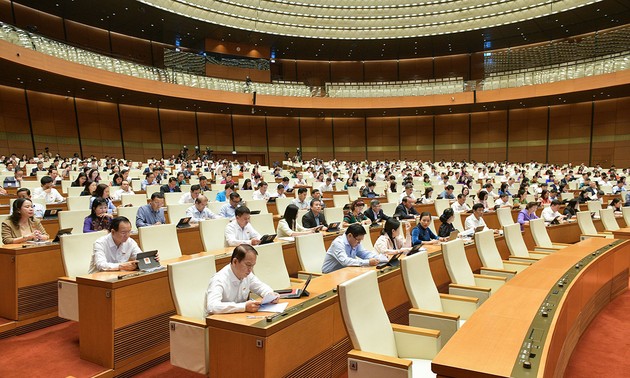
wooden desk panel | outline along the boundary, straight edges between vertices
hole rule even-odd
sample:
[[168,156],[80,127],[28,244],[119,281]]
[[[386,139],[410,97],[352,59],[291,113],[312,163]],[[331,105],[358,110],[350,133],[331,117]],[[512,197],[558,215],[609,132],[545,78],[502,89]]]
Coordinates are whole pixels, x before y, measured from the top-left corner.
[[[433,371],[444,377],[512,377],[515,362],[532,322],[545,298],[561,277],[584,257],[609,244],[611,240],[594,238],[586,240],[550,255],[510,280],[507,284],[485,302],[453,337],[433,361]],[[543,353],[536,356],[543,361],[537,375],[543,377],[562,376],[567,361],[580,334],[599,310],[615,296],[628,288],[628,263],[630,259],[630,244],[626,243],[609,250],[584,267],[568,288],[566,294],[555,311],[550,313],[550,336],[545,339]]]

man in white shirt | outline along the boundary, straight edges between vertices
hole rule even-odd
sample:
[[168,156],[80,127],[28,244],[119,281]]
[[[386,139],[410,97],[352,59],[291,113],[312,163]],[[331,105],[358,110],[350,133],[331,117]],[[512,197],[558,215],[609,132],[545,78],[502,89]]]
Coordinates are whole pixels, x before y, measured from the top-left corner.
[[559,223],[563,222],[566,217],[558,212],[559,208],[562,202],[557,200],[553,200],[550,206],[544,208],[541,214],[541,218],[543,218],[545,222],[553,222],[556,218]]
[[186,217],[191,217],[191,222],[196,223],[202,220],[222,218],[218,215],[214,214],[211,210],[207,208],[208,200],[204,195],[198,195],[195,199],[194,205],[190,207],[186,210]]
[[[258,279],[252,271],[257,259],[257,251],[250,245],[243,244],[236,247],[233,252],[230,264],[224,267],[211,278],[206,295],[205,305],[206,315],[224,313],[247,312],[257,312],[261,304],[260,300],[253,301],[249,299],[250,292],[253,292],[262,298],[269,294],[274,293],[272,288]],[[271,303],[277,303],[279,298],[276,293],[276,299]]]
[[121,184],[120,189],[116,190],[113,195],[112,200],[121,200],[123,195],[126,195],[135,194],[131,187],[130,186],[128,181],[125,180],[121,182]]
[[137,267],[136,258],[137,254],[143,252],[134,240],[130,238],[132,226],[129,220],[125,217],[115,217],[111,223],[111,232],[95,241],[93,247],[93,254],[89,270],[89,274],[104,271],[134,271]]
[[[30,201],[32,202],[32,206],[34,210],[34,217],[39,218],[43,218],[45,211],[45,207],[39,203],[34,202]],[[26,198],[30,200],[31,198],[31,193],[29,189],[27,188],[19,188],[17,191],[17,198]],[[10,210],[10,214],[14,213],[13,212],[13,208],[11,205]]]
[[507,193],[501,193],[499,197],[500,198],[495,201],[495,206],[504,207],[512,207],[512,203],[509,201],[509,197]]
[[488,228],[484,220],[483,221],[484,205],[481,203],[475,203],[472,208],[473,212],[471,215],[466,218],[465,223],[465,230],[474,229],[478,227],[484,227],[483,231]]
[[305,179],[304,178],[304,173],[302,172],[298,172],[297,174],[297,178],[295,179],[293,187],[296,188],[304,187],[307,186],[307,183]]
[[261,241],[260,239],[261,235],[253,227],[250,223],[251,213],[250,209],[245,206],[241,206],[235,209],[235,219],[228,224],[225,229],[225,240],[226,246],[237,246],[241,244],[258,245]]
[[200,194],[201,193],[201,189],[200,185],[196,184],[191,186],[190,191],[190,192],[184,194],[180,197],[179,204],[184,204],[188,203],[193,204]]
[[455,213],[467,212],[467,211],[471,210],[470,206],[465,202],[467,197],[463,194],[461,193],[457,195],[457,199],[451,206],[451,207]]
[[276,193],[271,194],[270,197],[281,198],[286,198],[285,191],[285,186],[281,184],[278,184]]
[[319,189],[321,192],[334,191],[334,188],[332,184],[332,179],[330,178],[326,178],[326,181],[319,186]]
[[53,179],[49,176],[43,176],[40,181],[42,187],[34,189],[33,198],[44,198],[47,204],[51,204],[64,202],[64,198],[60,194],[53,186],[54,184]]
[[268,186],[267,182],[261,181],[258,185],[258,190],[254,191],[252,195],[252,199],[255,200],[263,200],[268,201],[270,197],[269,193],[267,192]]
[[405,189],[403,193],[402,192],[399,198],[399,202],[402,202],[402,199],[405,197],[409,197],[414,203],[417,199],[413,192],[413,185],[411,184],[407,184],[406,186],[405,184]]

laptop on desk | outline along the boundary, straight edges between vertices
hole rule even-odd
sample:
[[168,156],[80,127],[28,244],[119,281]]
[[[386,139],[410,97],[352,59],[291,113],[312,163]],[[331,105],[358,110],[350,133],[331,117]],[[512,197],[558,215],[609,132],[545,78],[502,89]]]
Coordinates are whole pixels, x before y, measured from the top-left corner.
[[257,215],[261,213],[261,210],[251,210],[250,214],[253,215]]
[[260,240],[261,240],[261,245],[265,244],[272,243],[277,235],[278,234],[266,234],[262,236]]
[[190,227],[190,223],[191,217],[185,217],[180,219],[176,226],[176,228],[186,228]]
[[382,269],[389,266],[391,267],[395,267],[400,265],[399,257],[403,254],[403,252],[399,252],[391,257],[387,262],[381,263],[376,266],[377,269]]
[[58,212],[62,210],[63,209],[54,208],[56,209],[46,209],[43,215],[43,219],[45,220],[58,219]]
[[291,293],[284,294],[280,294],[279,298],[284,299],[297,299],[303,296],[309,296],[309,294],[307,290],[306,290],[312,278],[312,275],[309,275],[309,276],[301,289],[295,289],[291,291]]
[[63,228],[65,229],[60,229],[57,233],[55,237],[52,241],[53,242],[59,242],[60,240],[60,236],[64,235],[71,234],[73,228]]
[[328,225],[327,231],[332,232],[333,232],[339,231],[340,222],[333,222]]
[[457,230],[455,230],[451,232],[449,236],[449,241],[451,241],[456,240],[459,234],[459,231]]

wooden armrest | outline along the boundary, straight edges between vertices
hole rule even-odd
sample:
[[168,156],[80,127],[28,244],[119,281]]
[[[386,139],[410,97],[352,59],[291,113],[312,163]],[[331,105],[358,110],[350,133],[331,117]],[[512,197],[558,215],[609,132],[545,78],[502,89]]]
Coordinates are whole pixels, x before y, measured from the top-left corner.
[[170,317],[170,321],[172,321],[185,324],[206,328],[207,326],[205,319],[199,319],[188,317],[178,315],[174,315]]
[[440,293],[439,295],[441,300],[448,300],[457,301],[468,302],[478,304],[479,300],[478,298],[448,294]]
[[506,264],[520,265],[525,266],[529,266],[532,264],[528,262],[513,261],[503,260],[503,263]]
[[410,369],[412,364],[412,360],[403,359],[380,354],[372,353],[354,349],[348,352],[348,357],[351,358],[368,362],[373,363],[380,364],[397,368],[404,369]]
[[76,277],[69,277],[63,276],[65,277],[58,277],[58,281],[70,282],[71,283],[76,283]]
[[324,275],[321,273],[312,272],[304,271],[298,271],[298,278],[301,275],[307,275],[305,276],[312,275],[314,277],[318,277]]
[[606,234],[581,234],[581,237],[592,237],[605,238],[606,236]]
[[604,230],[606,231],[604,231],[599,232],[598,230],[598,234],[612,235],[613,233],[613,231]]
[[[498,269],[485,267],[481,267],[480,270],[490,272],[515,275],[517,274],[517,271],[513,270],[502,269]],[[494,276],[481,273],[484,275],[490,277],[496,277]]]
[[415,315],[433,317],[449,320],[455,321],[459,320],[460,316],[460,315],[456,314],[452,314],[443,312],[439,312],[426,310],[423,310],[415,308],[413,308],[409,309],[409,315]]
[[552,240],[552,244],[555,246],[560,246],[565,247],[573,245],[574,244],[568,243],[563,243],[553,242]]
[[490,288],[482,287],[467,285],[455,284],[451,283],[450,285],[449,283],[449,288],[454,288],[474,291],[483,292],[489,293],[491,290]]
[[293,283],[304,283],[305,281],[304,279],[296,278],[294,278],[290,277],[290,282]]
[[472,275],[476,278],[491,280],[502,281],[506,281],[505,277],[499,277],[495,276],[478,274],[477,274]]
[[416,335],[420,336],[424,336],[436,338],[439,337],[440,333],[439,331],[430,329],[415,327],[397,324],[391,324],[393,332],[398,332]]
[[473,297],[468,297],[456,295],[444,294],[440,294],[440,298],[442,303],[443,310],[449,313],[455,313],[460,315],[461,319],[468,319],[475,312],[478,307],[480,303],[480,299]]
[[551,251],[551,252],[560,250],[564,248],[565,247],[554,247],[556,246],[548,247],[538,246],[534,246],[534,251],[540,251],[544,252],[547,251]]
[[510,262],[523,262],[530,263],[530,264],[538,261],[539,259],[534,258],[530,257],[523,257],[511,256],[508,258]]
[[553,252],[534,251],[529,251],[528,249],[528,253],[531,254],[545,255],[549,255]]

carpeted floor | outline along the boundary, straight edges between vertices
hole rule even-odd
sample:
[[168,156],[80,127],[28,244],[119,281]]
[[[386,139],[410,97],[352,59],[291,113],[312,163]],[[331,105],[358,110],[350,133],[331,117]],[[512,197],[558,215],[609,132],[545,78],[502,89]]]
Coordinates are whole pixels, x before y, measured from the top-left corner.
[[609,378],[625,378],[630,377],[630,291],[626,291],[605,307],[591,323],[580,339],[571,357],[565,373],[565,378],[590,378],[594,377]]
[[21,378],[25,377],[34,378],[51,378],[72,376],[77,377],[90,377],[107,369],[98,365],[79,359],[79,325],[75,322],[66,322],[22,335],[15,336],[0,340],[0,378]]

